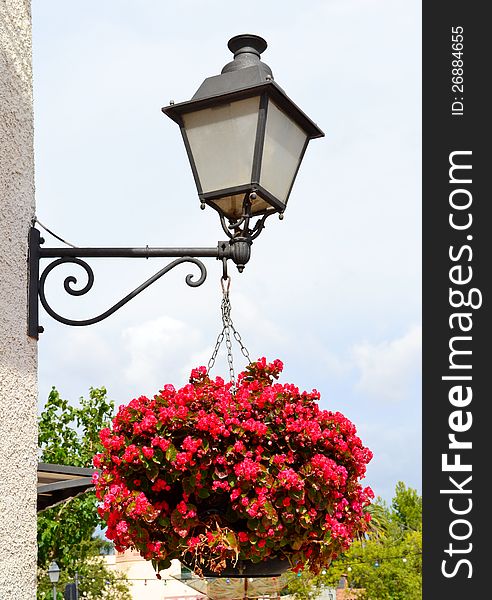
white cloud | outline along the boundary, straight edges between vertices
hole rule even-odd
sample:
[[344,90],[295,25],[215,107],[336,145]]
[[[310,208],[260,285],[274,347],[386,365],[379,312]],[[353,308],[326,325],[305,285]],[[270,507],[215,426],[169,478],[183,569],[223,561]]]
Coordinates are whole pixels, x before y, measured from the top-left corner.
[[[122,333],[123,346],[121,350],[123,376],[133,393],[155,393],[167,382],[181,387],[187,382],[192,368],[207,364],[212,354],[220,327],[219,321],[211,327],[209,320],[196,326],[168,316],[162,316],[156,319],[148,320],[138,325],[125,328]],[[233,301],[238,310],[233,310],[235,323],[243,341],[250,350],[252,361],[257,358],[257,346],[264,350],[264,345],[281,345],[285,343],[285,332],[279,331],[275,324],[259,312],[258,308],[241,294],[237,293]],[[212,376],[219,375],[227,380],[229,372],[225,352],[225,342],[223,342],[218,354],[216,364],[212,372]],[[241,353],[238,343],[231,334],[236,375],[243,369],[247,362]]]
[[[44,405],[51,387],[55,386],[60,392],[63,397],[76,404],[79,397],[88,393],[89,387],[107,387],[111,397],[116,387],[113,383],[113,379],[121,363],[117,350],[109,337],[104,335],[104,328],[64,328],[60,324],[47,323],[45,335],[40,340],[39,365],[39,403],[40,407]],[[49,343],[52,338],[57,343]]]
[[421,489],[421,466],[422,454],[421,433],[417,423],[411,426],[394,424],[390,426],[385,423],[361,423],[358,428],[358,432],[364,444],[374,452],[374,458],[369,464],[367,474],[367,484],[373,487],[375,494],[389,500],[393,495],[396,483],[402,479],[409,486]]
[[142,393],[156,393],[166,383],[173,383],[177,386],[181,386],[187,381],[183,379],[183,363],[188,364],[190,359],[196,352],[196,348],[201,342],[200,332],[185,323],[167,316],[163,316],[156,319],[148,320],[137,326],[127,328],[121,333],[126,353],[129,357],[129,363],[123,371],[125,379],[133,387],[138,386]]
[[114,352],[109,340],[102,335],[98,330],[94,329],[83,328],[78,330],[63,330],[63,352],[60,357],[64,365],[69,365],[82,360],[85,367],[96,368],[102,365],[107,366],[111,364],[113,352]]
[[352,354],[354,362],[360,373],[356,386],[356,389],[372,397],[389,402],[400,402],[408,398],[420,368],[421,346],[421,326],[414,326],[402,337],[373,344],[367,342],[359,343],[352,348]]
[[331,376],[340,378],[350,376],[351,367],[350,362],[324,347],[320,347],[319,354],[322,360],[322,363],[326,370]]
[[[259,294],[268,295],[264,290],[259,291],[255,289],[255,293],[248,297],[244,293],[231,290],[231,303],[233,304],[231,316],[236,328],[239,332],[245,345],[249,348],[249,344],[258,343],[270,343],[280,345],[285,344],[289,337],[288,331],[282,330],[268,314],[260,309],[258,298]],[[269,300],[273,303],[272,291],[270,290]],[[258,357],[251,355],[252,360]],[[251,351],[254,354],[253,348]]]

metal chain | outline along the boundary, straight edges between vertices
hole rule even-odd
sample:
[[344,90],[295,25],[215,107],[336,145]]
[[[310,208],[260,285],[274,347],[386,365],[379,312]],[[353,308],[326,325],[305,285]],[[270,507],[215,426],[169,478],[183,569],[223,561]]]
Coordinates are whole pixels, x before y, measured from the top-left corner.
[[233,359],[231,330],[234,338],[239,345],[242,353],[250,364],[251,361],[248,350],[245,346],[240,335],[234,326],[231,316],[231,305],[229,295],[230,281],[230,277],[221,278],[223,297],[221,304],[221,311],[223,328],[218,336],[213,353],[208,363],[207,374],[209,374],[215,363],[216,358],[221,345],[225,341],[231,382],[233,393],[236,389],[236,380]]
[[240,347],[242,353],[244,357],[248,360],[248,364],[251,363],[249,352],[242,341],[241,337],[239,333],[235,328],[231,318],[230,323],[230,327],[233,332],[233,335]]
[[234,366],[233,362],[232,345],[230,334],[230,325],[231,321],[230,316],[231,307],[230,305],[229,296],[227,292],[224,293],[222,316],[223,316],[224,329],[225,337],[225,343],[227,351],[227,357],[229,368],[230,375],[230,379],[232,386],[234,392],[236,387]]

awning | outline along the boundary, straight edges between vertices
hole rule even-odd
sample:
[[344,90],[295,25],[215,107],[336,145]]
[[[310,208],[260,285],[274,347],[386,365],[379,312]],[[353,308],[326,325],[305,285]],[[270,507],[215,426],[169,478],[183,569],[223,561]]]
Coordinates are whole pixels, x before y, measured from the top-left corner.
[[46,463],[38,463],[38,469],[37,508],[38,512],[42,511],[68,499],[80,495],[93,487],[92,476],[96,471],[93,469]]

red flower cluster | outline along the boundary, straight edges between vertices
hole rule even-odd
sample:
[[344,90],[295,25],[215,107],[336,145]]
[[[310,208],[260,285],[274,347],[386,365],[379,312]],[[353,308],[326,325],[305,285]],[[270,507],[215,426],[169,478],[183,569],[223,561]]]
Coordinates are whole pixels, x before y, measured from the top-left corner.
[[353,538],[366,530],[368,515],[364,510],[374,496],[370,488],[363,489],[359,483],[373,454],[357,438],[355,426],[340,413],[318,408],[319,393],[300,392],[294,385],[274,383],[283,367],[279,359],[269,364],[263,357],[240,374],[236,393],[220,378],[210,380],[204,367],[193,370],[189,384],[178,390],[169,384],[152,399],[141,397],[120,408],[111,428],[100,431],[104,450],[94,458],[94,465],[102,470],[96,481],[97,496],[101,502],[99,513],[108,525],[107,534],[119,551],[133,546],[160,571],[174,558],[197,562],[219,574],[228,560],[248,560],[259,562],[270,557],[287,558],[293,567],[306,567],[316,572],[349,547]]

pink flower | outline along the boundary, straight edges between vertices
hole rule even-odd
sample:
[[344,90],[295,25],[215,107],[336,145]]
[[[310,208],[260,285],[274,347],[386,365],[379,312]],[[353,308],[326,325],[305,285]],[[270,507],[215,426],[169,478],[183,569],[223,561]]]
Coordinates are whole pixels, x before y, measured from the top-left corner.
[[152,489],[154,492],[158,492],[166,490],[167,491],[171,489],[169,485],[164,479],[157,479],[153,485],[152,484]]
[[119,536],[124,536],[128,531],[128,524],[126,521],[122,520],[117,523],[116,527],[116,531]]
[[144,446],[142,449],[142,452],[147,459],[151,459],[154,455],[154,451],[152,448]]
[[158,436],[157,436],[152,439],[151,444],[154,447],[159,447],[165,453],[170,446],[171,444],[171,441]]
[[246,457],[243,461],[239,463],[234,466],[234,471],[238,479],[243,479],[248,481],[252,481],[256,480],[258,473],[259,469],[259,465],[254,461]]

